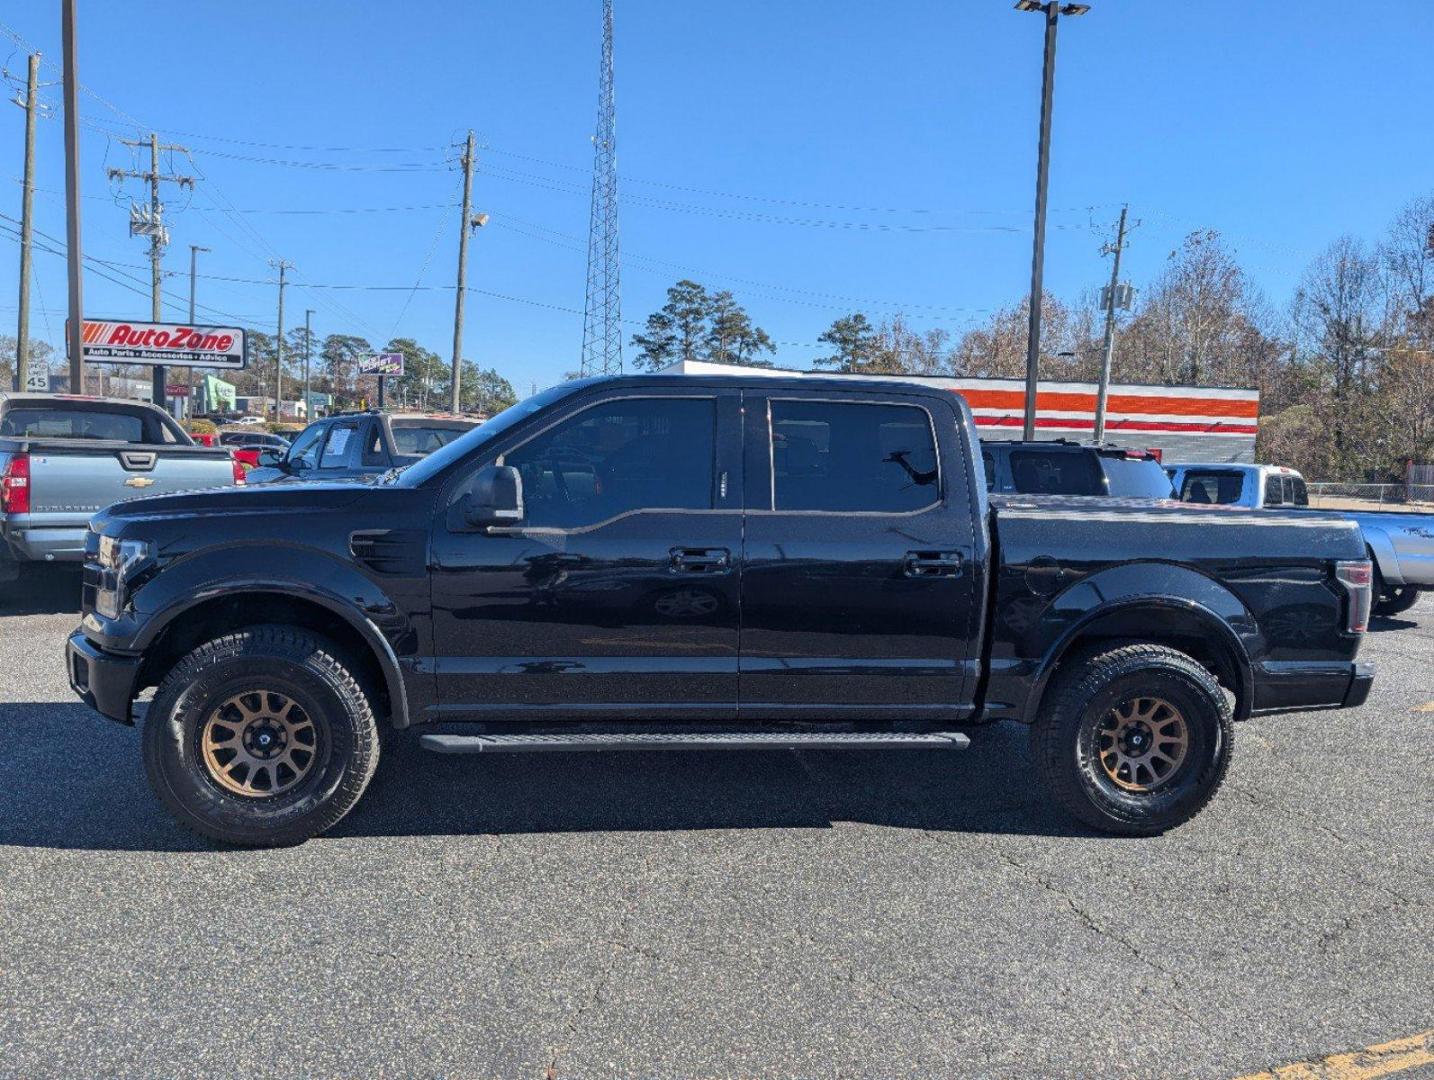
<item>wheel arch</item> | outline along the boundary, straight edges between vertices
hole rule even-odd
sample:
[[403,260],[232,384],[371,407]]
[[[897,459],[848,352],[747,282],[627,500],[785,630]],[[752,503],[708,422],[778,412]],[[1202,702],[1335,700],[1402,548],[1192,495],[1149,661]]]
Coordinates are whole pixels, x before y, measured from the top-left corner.
[[1238,721],[1247,718],[1252,707],[1254,678],[1249,653],[1227,621],[1213,610],[1192,600],[1176,597],[1146,597],[1110,603],[1091,610],[1074,623],[1047,651],[1028,702],[1024,720],[1031,723],[1039,713],[1056,673],[1065,662],[1106,645],[1140,642],[1169,646],[1190,656],[1213,674],[1219,683],[1235,695],[1234,715]]
[[1405,584],[1397,552],[1387,532],[1382,529],[1360,522],[1361,531],[1369,557],[1374,565],[1380,584],[1399,586]]
[[339,598],[289,582],[258,581],[229,584],[224,590],[197,595],[189,602],[172,606],[150,624],[142,643],[143,657],[134,686],[135,691],[157,684],[179,659],[206,640],[248,626],[270,624],[307,628],[334,642],[357,669],[354,673],[377,694],[376,708],[397,728],[408,727],[409,717],[404,677],[392,646],[372,621]]

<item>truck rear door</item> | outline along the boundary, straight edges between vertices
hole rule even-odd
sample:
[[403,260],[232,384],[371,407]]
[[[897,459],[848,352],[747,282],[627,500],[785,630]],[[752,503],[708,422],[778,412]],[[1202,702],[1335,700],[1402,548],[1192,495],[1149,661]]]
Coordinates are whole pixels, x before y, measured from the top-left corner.
[[745,530],[741,586],[740,713],[743,719],[891,719],[960,720],[972,712],[977,664],[974,619],[979,611],[973,562],[977,533],[964,442],[955,435],[960,416],[947,402],[920,395],[792,391],[744,392]]

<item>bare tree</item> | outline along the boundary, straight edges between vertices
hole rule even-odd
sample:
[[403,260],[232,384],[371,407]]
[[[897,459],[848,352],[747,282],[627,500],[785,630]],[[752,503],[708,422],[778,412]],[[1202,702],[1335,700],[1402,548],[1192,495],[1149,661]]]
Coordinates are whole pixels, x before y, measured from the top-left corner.
[[1379,354],[1388,309],[1385,282],[1378,257],[1356,238],[1346,235],[1336,240],[1309,264],[1291,305],[1291,323],[1295,333],[1296,361],[1309,365],[1324,399],[1318,403],[1327,418],[1338,469],[1357,469],[1357,433],[1366,420],[1369,369]]

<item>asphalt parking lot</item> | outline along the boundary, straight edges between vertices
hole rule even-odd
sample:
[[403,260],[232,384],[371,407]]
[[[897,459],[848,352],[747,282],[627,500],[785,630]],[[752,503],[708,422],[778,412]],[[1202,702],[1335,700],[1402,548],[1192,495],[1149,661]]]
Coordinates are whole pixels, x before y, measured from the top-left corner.
[[220,851],[182,831],[162,810],[143,781],[137,732],[99,719],[74,700],[65,682],[60,646],[73,623],[74,576],[53,573],[0,606],[0,1073],[9,1076],[853,1077],[1233,1076],[1407,1037],[1434,1027],[1434,915],[1430,908],[1434,812],[1434,597],[1371,633],[1363,655],[1381,666],[1370,700],[1359,711],[1287,716],[1242,724],[1228,784],[1208,811],[1174,834],[1146,841],[1102,838],[1061,817],[1034,788],[1022,730],[986,731],[967,752],[557,755],[443,759],[401,744],[383,761],[372,791],[335,833],[292,850]]

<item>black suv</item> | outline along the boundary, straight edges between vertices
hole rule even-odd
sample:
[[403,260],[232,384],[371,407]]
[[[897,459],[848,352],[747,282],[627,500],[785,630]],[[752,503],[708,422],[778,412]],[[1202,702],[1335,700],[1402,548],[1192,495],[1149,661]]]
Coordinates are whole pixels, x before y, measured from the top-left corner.
[[1060,440],[1050,441],[1014,441],[990,440],[981,443],[985,481],[990,492],[1077,496],[1106,496],[1148,499],[1172,499],[1174,495],[1170,479],[1154,454],[1146,451]]

